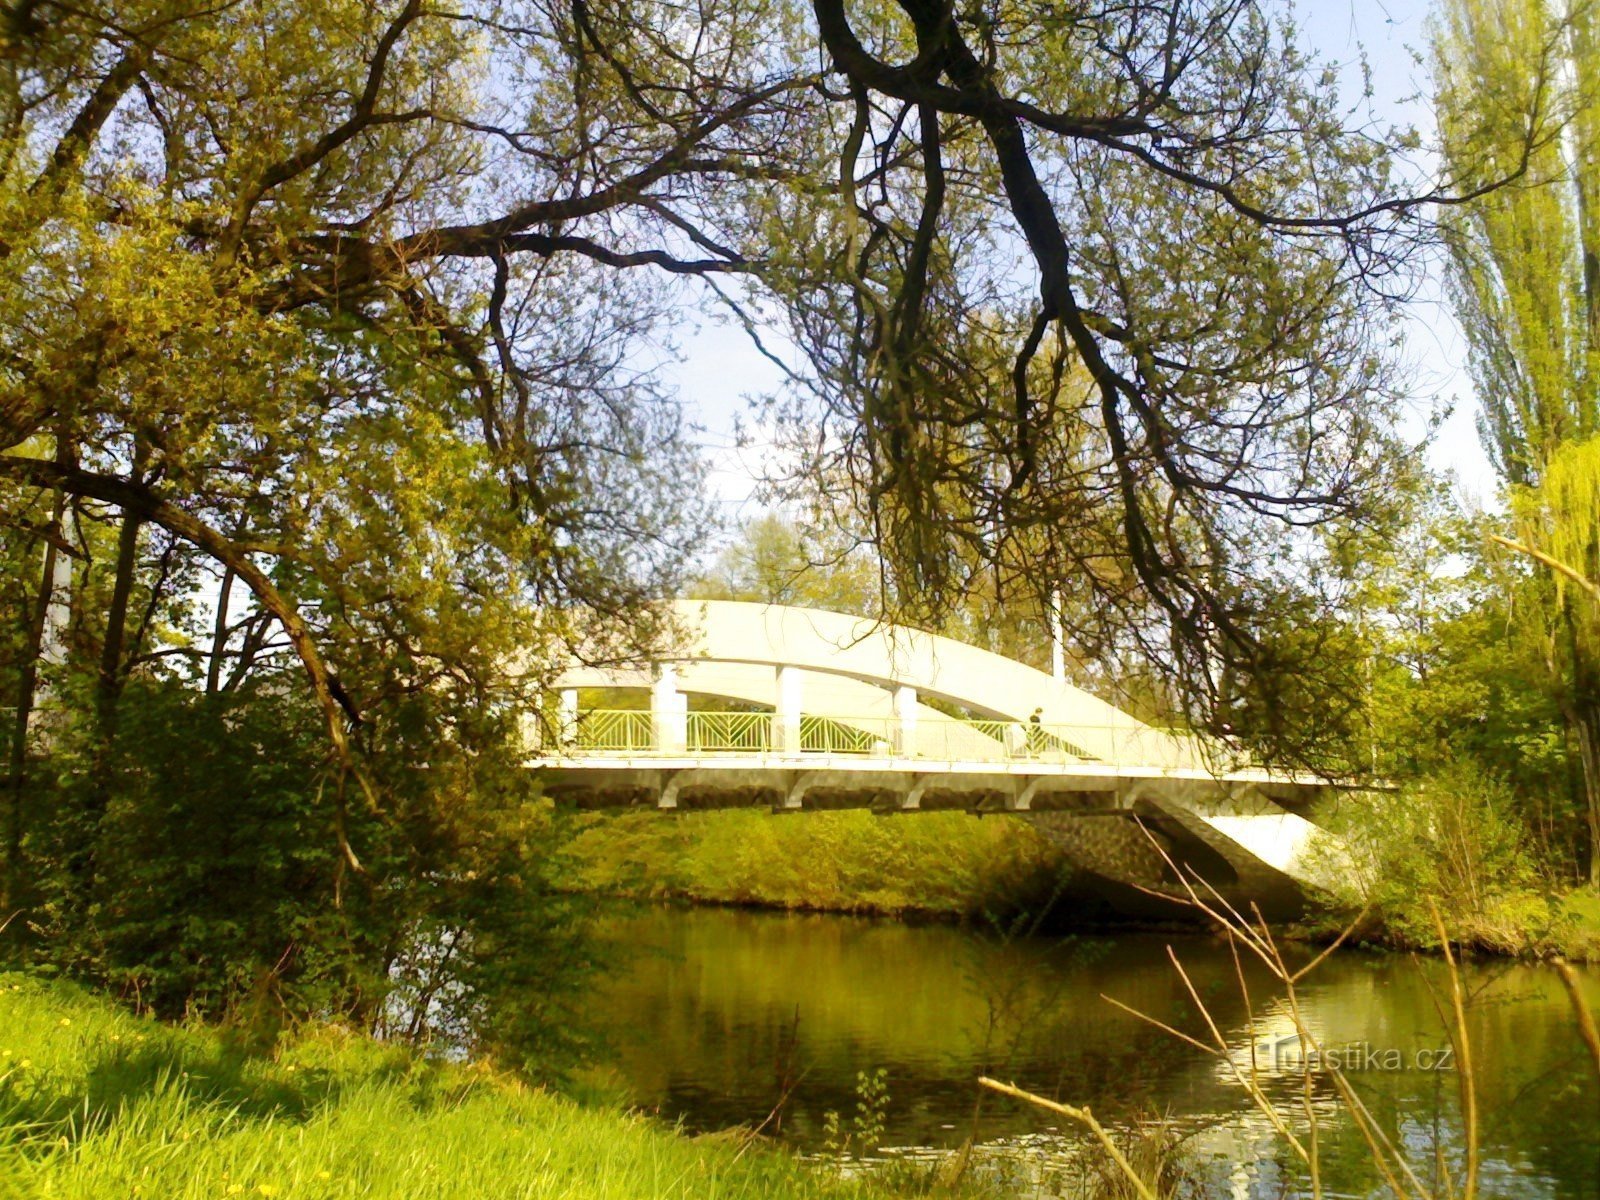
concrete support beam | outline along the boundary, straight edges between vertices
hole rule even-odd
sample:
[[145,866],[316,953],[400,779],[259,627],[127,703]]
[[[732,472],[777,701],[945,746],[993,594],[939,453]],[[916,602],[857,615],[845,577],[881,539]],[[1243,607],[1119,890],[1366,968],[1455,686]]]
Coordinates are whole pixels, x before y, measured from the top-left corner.
[[803,704],[803,671],[796,666],[781,665],[776,668],[777,687],[773,734],[776,749],[783,754],[798,754],[802,752],[801,731]]
[[687,696],[678,691],[678,677],[676,669],[670,664],[662,664],[657,669],[651,692],[652,736],[655,750],[668,753],[681,753],[685,751],[687,740]]
[[1023,812],[1031,811],[1033,802],[1043,781],[1042,777],[1034,777],[1025,781],[1014,797],[1012,805],[1012,811]]
[[923,797],[930,781],[930,776],[917,776],[902,797],[900,804],[900,811],[917,811],[921,809]]
[[657,807],[662,810],[673,811],[677,810],[679,793],[686,773],[681,771],[667,771],[661,773]]
[[915,756],[917,751],[918,717],[919,701],[917,688],[905,685],[897,685],[893,693],[894,717],[894,728],[893,745],[896,753],[904,757]]
[[789,812],[798,812],[803,809],[805,794],[817,781],[819,777],[817,772],[807,771],[797,771],[792,776],[785,791],[782,802],[773,808],[774,813]]

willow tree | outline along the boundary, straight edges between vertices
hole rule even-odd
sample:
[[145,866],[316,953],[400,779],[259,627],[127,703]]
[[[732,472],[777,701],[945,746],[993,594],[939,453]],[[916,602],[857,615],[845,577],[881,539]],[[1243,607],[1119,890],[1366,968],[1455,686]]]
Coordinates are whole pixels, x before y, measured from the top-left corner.
[[[1192,720],[1285,752],[1315,750],[1301,735],[1329,716],[1354,712],[1358,684],[1338,652],[1341,592],[1323,557],[1324,530],[1389,522],[1404,452],[1391,421],[1404,385],[1393,369],[1396,307],[1412,286],[1411,251],[1429,235],[1423,202],[1457,200],[1510,174],[1478,161],[1434,178],[1406,158],[1408,135],[1349,125],[1333,70],[1317,60],[1286,13],[1246,0],[1160,0],[1152,4],[813,0],[812,9],[836,101],[827,111],[837,184],[830,195],[777,189],[767,197],[770,229],[787,231],[781,279],[792,340],[808,352],[786,423],[809,474],[848,492],[862,526],[886,554],[896,598],[917,608],[946,609],[991,571],[1032,587],[1040,611],[1059,590],[1074,647],[1086,659],[1125,649],[1148,661]],[[1537,115],[1520,130],[1526,144],[1542,135]]]
[[[1573,550],[1569,536],[1589,530],[1572,492],[1573,459],[1562,459],[1570,447],[1600,432],[1600,121],[1600,28],[1592,5],[1563,6],[1536,0],[1452,0],[1444,8],[1435,46],[1440,126],[1445,153],[1464,172],[1517,172],[1519,183],[1487,195],[1453,215],[1451,246],[1452,299],[1468,342],[1469,364],[1481,404],[1479,427],[1485,449],[1509,488],[1544,499],[1523,500],[1555,525],[1537,536],[1560,543],[1559,560]],[[1588,828],[1590,879],[1600,885],[1600,650],[1589,600],[1556,574],[1544,580],[1537,601],[1549,630],[1551,676],[1579,761]],[[1529,145],[1524,134],[1531,121],[1561,132]],[[1592,550],[1572,560],[1587,571]]]

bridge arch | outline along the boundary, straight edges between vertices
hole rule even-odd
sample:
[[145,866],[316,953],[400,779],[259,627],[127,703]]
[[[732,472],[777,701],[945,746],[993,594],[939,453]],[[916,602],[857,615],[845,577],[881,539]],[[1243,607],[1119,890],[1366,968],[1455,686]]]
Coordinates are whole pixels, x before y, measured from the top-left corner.
[[[922,702],[930,697],[1001,721],[1024,723],[1036,717],[1044,725],[1073,730],[1072,742],[1088,756],[1113,763],[1134,757],[1148,764],[1179,768],[1204,768],[1194,743],[1151,726],[1079,688],[1015,660],[954,639],[907,627],[831,611],[747,602],[675,601],[673,615],[684,636],[660,655],[654,676],[575,667],[557,681],[560,688],[651,685],[658,699],[683,689],[732,696],[772,707],[781,716],[794,700],[810,711],[843,719],[876,714],[885,708],[900,720],[932,720],[940,715]],[[739,667],[765,669],[771,681],[769,687],[759,676]],[[659,686],[662,667],[670,670],[670,689]]]

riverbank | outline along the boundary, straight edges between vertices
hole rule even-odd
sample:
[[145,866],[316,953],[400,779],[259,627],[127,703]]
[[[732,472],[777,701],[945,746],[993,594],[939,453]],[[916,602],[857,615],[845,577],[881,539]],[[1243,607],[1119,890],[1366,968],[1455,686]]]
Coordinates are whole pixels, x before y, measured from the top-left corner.
[[756,809],[725,809],[664,817],[653,810],[581,814],[573,818],[557,881],[571,890],[642,900],[671,900],[788,910],[957,919],[1003,918],[1047,901],[1073,871],[1066,859],[1025,822],[998,818],[979,821],[964,813],[929,813],[887,817],[860,810],[808,813],[802,818],[787,818]]
[[[1530,960],[1561,958],[1578,963],[1600,963],[1600,894],[1583,888],[1557,893],[1521,891],[1499,896],[1481,912],[1449,915],[1445,920],[1453,947],[1479,957]],[[1330,911],[1279,931],[1283,939],[1328,943],[1354,924],[1354,931],[1344,939],[1349,945],[1373,951],[1439,953],[1441,946],[1433,927],[1433,916],[1420,896],[1412,904],[1397,912]]]
[[[1020,918],[1036,918],[1040,929],[1168,928],[1172,924],[1127,919],[1099,896],[1105,886],[1078,873],[1059,849],[1026,822],[949,812],[886,817],[859,810],[811,813],[790,819],[756,809],[726,809],[665,816],[652,810],[580,814],[572,819],[557,882],[572,891],[639,900],[1010,924]],[[1474,913],[1445,913],[1453,941],[1478,954],[1514,958],[1564,957],[1577,962],[1600,962],[1600,895],[1584,888],[1553,894],[1522,885],[1493,892]],[[1420,895],[1391,900],[1391,911],[1370,913],[1354,941],[1374,950],[1438,950],[1431,917]],[[1358,900],[1282,930],[1284,938],[1324,942],[1336,937],[1355,915]]]
[[0,1197],[145,1197],[154,1200],[209,1200],[219,1197],[387,1200],[391,1198],[633,1200],[714,1196],[727,1200],[890,1200],[893,1181],[851,1181],[770,1147],[729,1135],[692,1138],[647,1117],[579,1103],[484,1067],[427,1060],[403,1048],[332,1028],[307,1029],[266,1056],[243,1054],[222,1029],[172,1027],[133,1016],[73,985],[0,974]]

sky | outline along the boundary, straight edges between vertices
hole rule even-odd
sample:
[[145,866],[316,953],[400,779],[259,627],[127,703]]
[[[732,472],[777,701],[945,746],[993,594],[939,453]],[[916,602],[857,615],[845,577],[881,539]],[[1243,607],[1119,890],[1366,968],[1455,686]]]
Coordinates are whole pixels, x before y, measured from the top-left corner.
[[[1414,124],[1428,142],[1433,138],[1426,72],[1416,59],[1425,51],[1430,3],[1404,0],[1313,0],[1296,9],[1307,43],[1324,60],[1342,66],[1341,92],[1356,110],[1355,120],[1371,119],[1378,126]],[[704,430],[700,438],[711,462],[710,493],[730,528],[762,510],[754,494],[763,451],[760,447],[738,448],[734,429],[750,398],[777,388],[780,372],[753,347],[742,330],[703,317],[687,321],[679,333],[681,361],[667,365],[666,378],[676,386],[688,418]],[[1465,370],[1464,340],[1441,296],[1440,281],[1432,278],[1409,309],[1404,331],[1411,386],[1402,425],[1415,440],[1422,441],[1430,414],[1448,405],[1452,412],[1434,435],[1428,458],[1435,468],[1456,475],[1461,492],[1485,504],[1493,499],[1493,474],[1478,441],[1474,423],[1475,401]],[[1371,101],[1360,103],[1362,54],[1370,67]]]

